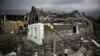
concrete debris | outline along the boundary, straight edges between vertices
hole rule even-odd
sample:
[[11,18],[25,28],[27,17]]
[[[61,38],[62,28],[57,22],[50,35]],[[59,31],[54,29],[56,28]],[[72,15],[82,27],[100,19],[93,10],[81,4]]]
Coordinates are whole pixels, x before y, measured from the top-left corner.
[[16,56],[16,52],[12,52],[6,55],[3,56]]
[[1,54],[0,52],[0,56],[3,56],[2,52]]
[[74,52],[67,55],[69,56],[94,56],[93,51],[91,50],[87,50],[83,47],[81,48],[76,52]]
[[64,53],[69,55],[73,53],[74,53],[74,51],[70,49],[65,49]]
[[80,52],[76,52],[76,53],[69,55],[67,56],[85,56]]
[[76,52],[70,54],[67,56],[85,56],[85,54],[87,50],[83,47],[81,48]]

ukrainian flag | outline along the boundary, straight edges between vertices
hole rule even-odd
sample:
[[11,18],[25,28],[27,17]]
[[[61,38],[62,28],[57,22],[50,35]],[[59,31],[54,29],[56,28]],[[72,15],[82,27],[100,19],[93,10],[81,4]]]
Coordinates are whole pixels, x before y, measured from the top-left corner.
[[51,29],[54,29],[54,26],[50,23],[48,23],[48,27]]

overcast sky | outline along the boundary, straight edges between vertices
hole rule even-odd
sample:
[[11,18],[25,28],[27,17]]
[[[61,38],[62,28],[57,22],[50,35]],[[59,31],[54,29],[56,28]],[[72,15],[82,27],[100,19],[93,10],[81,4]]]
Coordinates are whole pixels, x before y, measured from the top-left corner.
[[100,0],[0,0],[0,12],[4,11],[10,13],[26,13],[30,11],[32,6],[36,6],[34,7],[42,9],[46,11],[61,12],[63,11],[68,12],[75,10],[78,10],[82,12],[83,10],[86,14],[91,15],[99,16],[100,14]]

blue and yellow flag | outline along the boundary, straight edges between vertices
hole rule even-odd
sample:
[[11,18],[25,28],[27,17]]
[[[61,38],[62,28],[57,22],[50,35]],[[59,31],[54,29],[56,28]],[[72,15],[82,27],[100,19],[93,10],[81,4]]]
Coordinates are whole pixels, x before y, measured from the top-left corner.
[[48,27],[51,29],[54,29],[54,26],[50,23],[48,23]]

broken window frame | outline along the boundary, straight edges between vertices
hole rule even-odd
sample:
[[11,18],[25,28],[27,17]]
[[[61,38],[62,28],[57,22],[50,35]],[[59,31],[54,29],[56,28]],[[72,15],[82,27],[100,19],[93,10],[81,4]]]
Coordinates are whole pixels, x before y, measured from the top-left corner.
[[[72,27],[73,31],[73,34],[79,34],[79,25],[73,25],[73,29]],[[74,26],[75,28],[77,30],[74,30]],[[74,31],[75,31],[75,32],[74,33]]]

